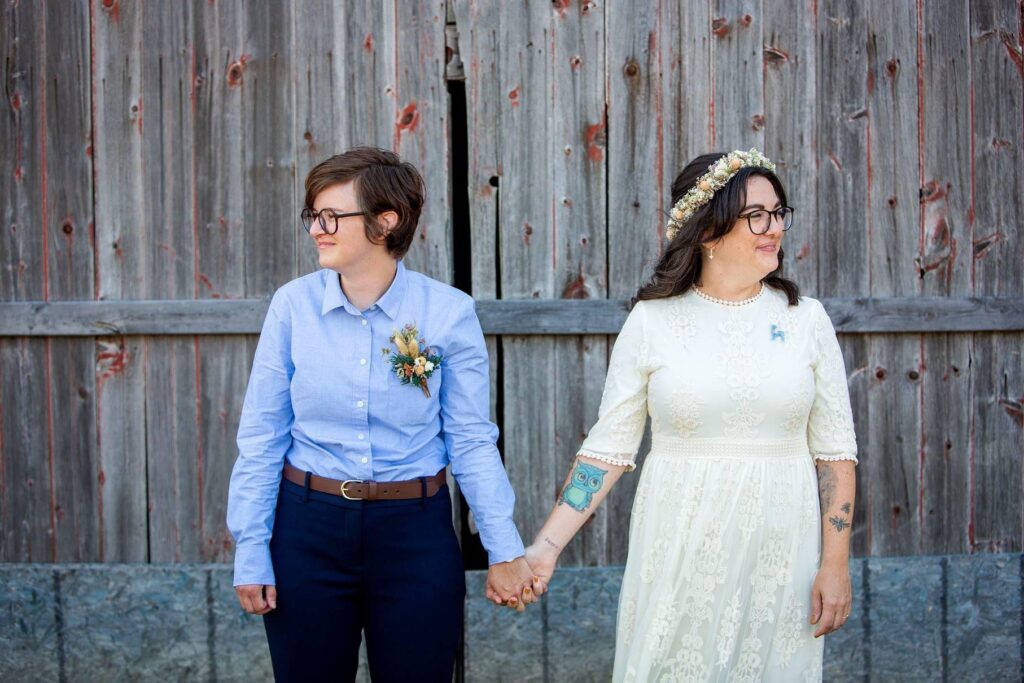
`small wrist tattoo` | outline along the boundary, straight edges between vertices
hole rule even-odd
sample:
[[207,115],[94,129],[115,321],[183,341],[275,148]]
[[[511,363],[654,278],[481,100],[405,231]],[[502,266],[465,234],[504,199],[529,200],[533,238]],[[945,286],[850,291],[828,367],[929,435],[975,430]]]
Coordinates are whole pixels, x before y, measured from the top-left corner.
[[557,550],[561,550],[561,546],[552,541],[548,537],[544,537],[543,542],[547,545]]

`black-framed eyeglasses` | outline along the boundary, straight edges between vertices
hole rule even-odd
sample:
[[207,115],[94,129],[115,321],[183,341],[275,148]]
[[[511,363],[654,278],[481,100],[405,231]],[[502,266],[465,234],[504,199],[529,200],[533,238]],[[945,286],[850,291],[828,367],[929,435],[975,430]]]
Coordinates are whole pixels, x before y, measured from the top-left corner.
[[[314,221],[317,221],[325,234],[335,234],[338,230],[338,220],[349,217],[365,215],[365,212],[340,212],[331,208],[323,208],[319,212],[307,207],[301,211],[300,216],[303,227],[307,232],[311,231]],[[328,218],[332,218],[333,229],[328,228]]]
[[794,211],[793,207],[784,206],[771,211],[760,209],[738,216],[746,219],[751,232],[756,235],[761,235],[765,234],[770,230],[773,218],[777,218],[782,225],[783,231],[788,231],[792,225]]

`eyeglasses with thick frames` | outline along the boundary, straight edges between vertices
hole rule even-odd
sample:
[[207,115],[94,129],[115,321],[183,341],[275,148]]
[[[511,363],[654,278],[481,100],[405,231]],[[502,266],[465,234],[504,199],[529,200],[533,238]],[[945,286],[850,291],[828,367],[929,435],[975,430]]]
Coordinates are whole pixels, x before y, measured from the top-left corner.
[[782,225],[783,231],[788,231],[792,225],[794,208],[785,206],[771,211],[760,209],[738,216],[746,219],[751,232],[756,235],[762,235],[767,233],[770,229],[773,218],[777,218]]
[[[300,216],[303,227],[307,232],[311,231],[314,221],[318,222],[321,228],[324,233],[334,235],[338,230],[338,221],[344,218],[365,215],[365,212],[340,212],[331,208],[324,208],[319,211],[315,211],[310,208],[306,208],[301,211]],[[333,218],[332,222],[333,228],[329,230],[327,218]]]

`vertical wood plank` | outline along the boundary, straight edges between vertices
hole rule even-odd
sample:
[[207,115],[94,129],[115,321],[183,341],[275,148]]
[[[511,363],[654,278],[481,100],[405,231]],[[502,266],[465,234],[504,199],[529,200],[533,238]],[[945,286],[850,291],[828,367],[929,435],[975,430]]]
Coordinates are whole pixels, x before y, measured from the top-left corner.
[[[938,296],[970,296],[972,263],[970,202],[971,176],[970,101],[959,94],[970,89],[969,32],[969,5],[963,0],[931,0],[922,6],[920,21],[921,145],[920,238],[922,242],[918,265],[922,294]],[[953,397],[970,397],[972,368],[972,336],[967,334],[923,335],[923,421],[921,501],[922,521],[922,552],[933,554],[969,552],[971,415],[975,409],[972,401]]]
[[394,31],[396,73],[395,78],[396,95],[393,148],[407,161],[414,164],[423,175],[426,186],[426,199],[415,239],[406,260],[409,267],[443,282],[452,282],[452,236],[451,232],[449,111],[447,87],[445,77],[445,42],[446,0],[418,0],[395,4]]
[[756,147],[763,150],[764,108],[763,48],[761,2],[757,0],[714,0],[710,30],[712,36],[713,92],[713,110],[714,140],[717,147],[723,151]]
[[[607,269],[607,134],[605,20],[606,4],[585,0],[552,14],[551,92],[552,130],[548,151],[553,165],[554,210],[551,242],[554,290],[547,294],[553,298],[606,298],[608,294]],[[597,417],[608,358],[607,337],[593,335],[554,339],[556,374],[552,377],[555,426],[554,454],[538,454],[551,463],[550,481],[557,486],[563,482],[570,461]],[[563,555],[565,565],[606,565],[609,531],[625,532],[627,528],[620,520],[609,519],[609,509],[603,506]],[[536,508],[543,517],[551,509],[549,500],[541,500]]]
[[[453,193],[466,192],[468,198],[471,265],[471,293],[476,300],[492,300],[498,298],[498,205],[500,164],[498,150],[501,101],[499,97],[497,40],[500,29],[499,13],[490,11],[486,5],[472,0],[452,2],[458,34],[460,51],[465,71],[465,84],[467,139],[467,188],[453,186]],[[490,383],[490,419],[502,429],[502,416],[499,411],[499,396],[503,373],[499,337],[488,335],[485,339],[489,359]],[[475,534],[475,524],[470,512],[468,528]],[[524,543],[533,541],[524,533]],[[455,499],[456,504],[461,512],[461,503]]]
[[[673,59],[674,51],[670,52],[671,39],[677,37],[663,24],[664,2],[648,2],[632,6],[611,1],[606,7],[606,65],[608,88],[608,159],[607,172],[608,294],[615,298],[630,298],[652,272],[659,256],[672,176],[681,160],[676,158],[674,140],[677,133],[673,121],[666,122],[664,111],[668,95],[665,88],[667,63]],[[604,503],[607,517],[607,564],[624,564],[626,560],[630,514],[639,477],[637,473],[621,478]],[[608,337],[608,350],[613,348],[615,337]],[[644,443],[639,456],[650,444]]]
[[[1024,269],[1020,268],[1024,242],[1020,229],[1024,186],[1022,163],[1022,60],[1019,3],[1004,0],[988,3],[970,3],[972,87],[973,215],[974,289],[975,295],[1021,296],[1024,292]],[[1018,334],[975,334],[972,375],[974,404],[972,480],[973,501],[972,548],[989,551],[1019,551],[1022,546],[1022,468],[1024,464],[1024,424],[1021,407],[1024,390],[1024,335]]]
[[[0,160],[0,209],[3,213],[2,236],[3,261],[0,276],[0,297],[4,300],[47,300],[50,237],[48,208],[55,203],[49,199],[47,180],[47,67],[45,55],[45,8],[35,4],[23,3],[4,6],[0,45],[5,62],[4,86],[8,109],[0,122],[0,143],[6,152]],[[4,526],[0,542],[0,558],[4,561],[53,561],[56,555],[53,466],[52,417],[50,398],[51,348],[47,339],[0,339],[0,517]]]
[[[867,221],[870,291],[873,296],[915,296],[921,285],[914,265],[918,250],[917,178],[919,153],[918,140],[917,18],[914,6],[873,4],[868,9],[868,30],[866,43],[867,151],[866,167],[867,191],[864,205]],[[872,488],[872,554],[913,554],[921,551],[921,380],[920,335],[872,335],[869,341],[871,382],[868,394],[867,432],[861,434],[871,457],[867,482]]]
[[[97,233],[105,235],[97,254],[101,296],[128,298],[194,298],[200,283],[196,266],[197,217],[195,211],[195,140],[193,134],[193,71],[192,14],[188,5],[121,6],[95,8],[97,84]],[[131,387],[131,398],[144,394],[145,420],[142,444],[132,443],[145,458],[142,468],[146,485],[142,498],[149,517],[148,558],[155,561],[198,560],[199,509],[197,464],[200,460],[196,385],[197,343],[192,339],[151,338],[144,341],[141,351],[142,373],[143,388]],[[100,425],[101,432],[117,432],[125,418],[105,408],[100,412],[110,422]],[[131,478],[103,489],[123,495],[135,482]],[[138,492],[132,491],[132,513],[139,501]],[[133,419],[139,420],[138,408],[132,408]],[[123,458],[110,453],[114,465]]]
[[[291,278],[294,265],[295,233],[299,230],[292,175],[294,168],[292,107],[293,85],[285,62],[291,48],[291,7],[288,2],[249,7],[221,4],[202,7],[195,23],[195,82],[200,85],[195,96],[196,177],[218,180],[196,185],[197,253],[200,298],[266,297]],[[245,338],[208,336],[198,339],[197,414],[199,437],[200,555],[204,561],[231,561],[232,542],[225,525],[227,487],[236,452],[234,441],[251,360]]]
[[817,222],[816,191],[817,178],[815,133],[816,120],[814,107],[803,105],[816,101],[816,52],[814,0],[794,0],[790,2],[766,2],[763,6],[764,136],[764,153],[776,164],[789,196],[789,203],[796,208],[794,226],[786,235],[784,243],[784,274],[798,283],[803,294],[816,297],[818,290],[816,252],[817,232],[825,227]]
[[[36,44],[44,91],[39,110],[43,132],[45,191],[42,198],[46,249],[43,254],[47,299],[93,299],[93,252],[91,240],[92,214],[90,143],[91,120],[89,93],[82,85],[89,82],[89,18],[87,2],[74,2],[60,7],[46,5],[40,16],[42,40]],[[97,516],[98,504],[98,469],[94,415],[94,364],[92,339],[47,339],[47,391],[31,400],[46,400],[50,405],[47,428],[51,435],[55,561],[93,562],[99,559]],[[26,451],[20,457],[39,457]]]
[[663,6],[664,24],[668,33],[661,38],[667,48],[663,58],[662,74],[665,105],[662,128],[663,135],[667,135],[664,184],[662,194],[663,210],[668,211],[671,182],[693,157],[723,149],[716,137],[714,122],[715,100],[712,46],[712,18],[710,2],[694,2],[678,3],[665,0]]
[[[551,68],[553,8],[550,4],[518,2],[501,3],[498,51],[501,111],[499,148],[500,186],[498,219],[501,289],[502,298],[511,299],[555,297],[554,248],[555,192],[549,145],[553,137]],[[565,463],[556,440],[555,393],[552,378],[557,376],[555,342],[552,337],[503,337],[504,444],[506,468],[518,498],[514,517],[522,535],[529,539],[536,533],[555,499],[556,460]],[[544,141],[540,146],[523,144],[524,139]],[[562,12],[577,10],[566,6]]]
[[[357,145],[369,145],[391,149],[395,143],[397,70],[396,21],[393,4],[364,0],[344,5],[326,0],[316,0],[292,5],[294,39],[292,45],[295,77],[294,131],[295,167],[295,202],[300,205],[304,199],[305,176],[317,163]],[[317,255],[304,231],[296,224],[296,276],[319,270]]]
[[[867,105],[866,70],[867,7],[860,4],[847,4],[828,0],[818,4],[816,80],[817,104],[817,223],[823,227],[817,238],[818,293],[821,297],[866,295],[869,291],[869,267],[866,218],[867,176]],[[881,523],[888,524],[888,517],[874,521],[873,471],[885,455],[869,452],[867,438],[872,427],[868,419],[869,371],[870,363],[868,341],[862,337],[840,337],[841,344],[850,380],[851,399],[856,423],[861,464],[858,468],[858,489],[862,494],[854,518],[853,553],[867,554],[875,527]]]

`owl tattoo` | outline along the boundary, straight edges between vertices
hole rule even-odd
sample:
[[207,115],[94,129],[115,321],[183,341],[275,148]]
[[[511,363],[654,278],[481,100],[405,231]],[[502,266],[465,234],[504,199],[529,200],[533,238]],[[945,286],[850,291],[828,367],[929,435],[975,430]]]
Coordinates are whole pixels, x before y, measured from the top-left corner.
[[572,472],[568,483],[563,490],[558,505],[565,503],[579,512],[583,512],[590,506],[594,494],[601,489],[606,471],[592,465],[579,461]]

